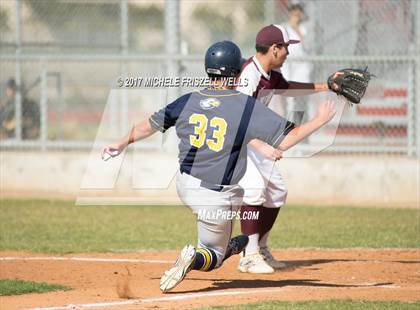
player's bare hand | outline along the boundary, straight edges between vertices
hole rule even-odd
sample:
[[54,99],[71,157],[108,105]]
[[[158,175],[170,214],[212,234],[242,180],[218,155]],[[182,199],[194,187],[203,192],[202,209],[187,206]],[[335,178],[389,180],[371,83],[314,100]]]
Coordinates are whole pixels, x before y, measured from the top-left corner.
[[315,118],[317,119],[324,124],[329,122],[334,116],[336,113],[335,105],[333,101],[329,100],[320,104],[318,108],[317,113]]
[[257,151],[265,157],[274,161],[279,160],[282,158],[282,151],[276,148],[275,148],[268,144],[264,143],[265,144],[261,144],[258,148]]
[[124,150],[125,146],[117,142],[115,143],[110,144],[103,148],[101,154],[102,160],[106,161],[109,160],[109,159],[117,156]]

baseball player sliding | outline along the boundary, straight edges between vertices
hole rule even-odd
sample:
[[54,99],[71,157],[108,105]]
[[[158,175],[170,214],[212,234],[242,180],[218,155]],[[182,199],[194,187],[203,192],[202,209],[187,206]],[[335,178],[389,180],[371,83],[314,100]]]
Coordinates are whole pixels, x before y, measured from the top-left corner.
[[[176,177],[177,191],[182,201],[196,214],[211,213],[218,210],[229,212],[238,210],[242,202],[243,190],[238,184],[245,172],[247,163],[247,143],[254,139],[258,139],[270,145],[277,150],[277,158],[281,158],[281,152],[288,149],[331,120],[336,112],[331,101],[321,104],[314,119],[298,127],[273,112],[254,98],[240,93],[224,82],[223,78],[235,78],[240,74],[241,54],[240,50],[233,42],[223,41],[213,45],[207,50],[205,58],[205,70],[211,80],[211,87],[184,95],[135,126],[125,137],[105,147],[102,152],[102,156],[117,156],[130,144],[150,136],[157,131],[164,132],[174,126],[179,140],[179,170]],[[172,267],[161,276],[160,289],[164,292],[171,290],[182,281],[190,270],[210,271],[221,266],[224,260],[234,254],[240,253],[246,246],[248,238],[242,235],[231,239],[233,219],[224,217],[197,217],[198,237],[198,246],[186,245]]]
[[[273,258],[267,243],[270,232],[281,208],[285,203],[287,195],[287,189],[281,174],[274,167],[271,154],[275,150],[262,141],[252,140],[248,146],[248,163],[246,172],[239,184],[245,189],[244,201],[241,210],[247,212],[259,211],[260,216],[257,220],[251,219],[241,219],[241,232],[249,237],[249,242],[240,260],[238,268],[241,272],[258,273],[273,273],[275,269],[284,268],[285,264]],[[353,103],[359,103],[365,92],[370,76],[369,72],[356,69],[345,69],[332,74],[327,83],[303,83],[292,81],[286,81],[282,74],[275,70],[280,68],[289,54],[288,49],[289,45],[299,43],[299,41],[290,39],[286,30],[281,25],[270,25],[261,29],[256,36],[256,54],[244,63],[240,77],[249,81],[248,85],[236,87],[236,90],[244,94],[257,98],[267,105],[274,94],[274,90],[278,90],[283,96],[292,96],[297,93],[289,90],[305,90],[305,94],[331,90],[345,97]]]

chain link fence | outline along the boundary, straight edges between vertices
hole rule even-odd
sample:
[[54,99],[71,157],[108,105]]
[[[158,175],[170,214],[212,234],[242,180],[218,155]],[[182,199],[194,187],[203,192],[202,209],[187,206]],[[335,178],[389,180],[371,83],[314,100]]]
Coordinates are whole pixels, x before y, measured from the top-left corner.
[[[271,23],[287,25],[292,22],[288,8],[298,2],[289,0],[241,1],[87,1],[70,0],[49,1],[9,0],[0,4],[0,26],[1,118],[0,145],[2,149],[15,148],[88,148],[92,146],[110,91],[120,76],[162,77],[167,76],[203,76],[203,55],[210,44],[219,40],[232,40],[238,44],[246,58],[254,55],[255,35],[260,28]],[[362,105],[348,108],[344,111],[334,144],[327,152],[402,154],[420,156],[419,76],[420,66],[420,2],[413,0],[397,1],[389,0],[375,1],[355,0],[351,1],[300,1],[302,16],[300,35],[304,40],[300,51],[291,51],[284,70],[290,79],[323,82],[330,73],[342,68],[367,66],[377,76],[371,83]],[[129,103],[118,104],[110,121],[116,135],[124,130],[130,115],[129,107],[133,100],[156,103],[154,95],[145,92],[144,96],[126,99]],[[191,89],[169,89],[170,99]],[[293,74],[305,67],[306,75]],[[153,107],[165,104],[161,102]]]

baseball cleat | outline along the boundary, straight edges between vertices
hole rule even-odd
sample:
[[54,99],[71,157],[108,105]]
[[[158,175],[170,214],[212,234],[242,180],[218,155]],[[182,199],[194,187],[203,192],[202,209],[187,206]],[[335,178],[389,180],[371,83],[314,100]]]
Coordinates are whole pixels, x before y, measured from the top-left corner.
[[240,259],[238,267],[238,270],[245,273],[264,274],[274,273],[274,269],[269,265],[267,264],[262,256],[259,252],[249,254],[242,257]]
[[224,261],[226,260],[233,255],[235,255],[239,254],[244,250],[247,245],[249,240],[248,236],[244,235],[240,235],[231,239],[228,244],[225,256],[223,260]]
[[259,251],[265,262],[274,269],[276,270],[284,268],[288,267],[287,266],[286,264],[282,262],[275,259],[270,252],[268,247],[261,247]]
[[182,250],[180,254],[174,264],[172,268],[166,271],[161,278],[160,283],[160,288],[163,293],[167,292],[171,290],[179,284],[185,277],[188,272],[192,269],[194,262],[196,254],[195,248],[191,245],[186,245]]

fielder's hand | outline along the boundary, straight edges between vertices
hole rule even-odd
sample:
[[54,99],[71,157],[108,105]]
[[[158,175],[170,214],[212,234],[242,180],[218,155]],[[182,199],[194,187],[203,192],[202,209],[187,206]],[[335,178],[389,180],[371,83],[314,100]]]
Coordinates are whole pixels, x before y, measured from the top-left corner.
[[330,89],[339,95],[343,96],[347,99],[350,104],[359,104],[365,93],[368,86],[370,80],[374,75],[369,72],[367,67],[364,69],[355,69],[351,68],[338,71],[331,75],[328,79],[328,85]]

